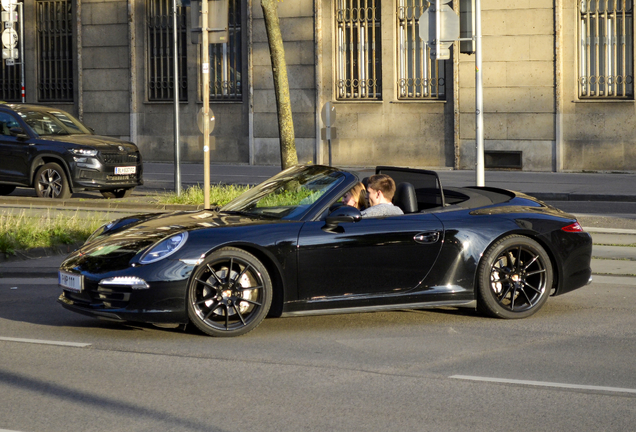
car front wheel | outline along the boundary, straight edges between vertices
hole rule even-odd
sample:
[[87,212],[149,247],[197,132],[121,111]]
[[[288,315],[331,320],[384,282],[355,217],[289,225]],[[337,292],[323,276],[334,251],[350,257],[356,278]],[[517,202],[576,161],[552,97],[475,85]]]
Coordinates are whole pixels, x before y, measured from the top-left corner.
[[478,308],[490,316],[509,319],[525,318],[535,313],[545,304],[552,288],[553,276],[552,264],[548,255],[542,246],[534,240],[524,236],[514,235],[503,238],[492,245],[486,252],[479,267],[478,280]]
[[224,337],[240,336],[254,329],[263,321],[269,310],[272,300],[272,282],[264,265],[253,255],[240,249],[227,247],[213,253],[194,271],[187,293],[187,305],[189,318],[198,329],[211,336]]
[[122,198],[129,197],[132,193],[133,188],[120,188],[122,189],[105,190],[101,191],[101,193],[103,197],[108,199],[115,198]]
[[35,181],[35,187],[38,197],[66,199],[71,195],[67,178],[62,168],[57,163],[47,163],[39,168],[36,174]]

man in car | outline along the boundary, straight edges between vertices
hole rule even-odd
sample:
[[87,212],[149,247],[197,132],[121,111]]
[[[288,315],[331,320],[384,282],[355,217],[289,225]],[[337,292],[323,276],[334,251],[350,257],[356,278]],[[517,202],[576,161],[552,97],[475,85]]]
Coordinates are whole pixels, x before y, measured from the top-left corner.
[[377,174],[369,177],[367,187],[367,196],[369,207],[361,212],[362,217],[376,217],[398,215],[404,214],[402,210],[396,206],[391,201],[396,190],[396,186],[394,181],[390,176],[383,174]]

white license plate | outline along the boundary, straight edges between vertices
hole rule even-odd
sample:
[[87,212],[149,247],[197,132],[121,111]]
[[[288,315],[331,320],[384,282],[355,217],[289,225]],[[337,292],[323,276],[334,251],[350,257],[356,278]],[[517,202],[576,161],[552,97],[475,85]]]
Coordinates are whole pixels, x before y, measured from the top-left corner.
[[134,166],[130,166],[132,167],[115,167],[115,174],[118,175],[135,174],[136,172],[136,167]]
[[65,272],[60,270],[58,273],[58,284],[68,291],[81,292],[83,288],[83,279],[82,275],[78,275]]

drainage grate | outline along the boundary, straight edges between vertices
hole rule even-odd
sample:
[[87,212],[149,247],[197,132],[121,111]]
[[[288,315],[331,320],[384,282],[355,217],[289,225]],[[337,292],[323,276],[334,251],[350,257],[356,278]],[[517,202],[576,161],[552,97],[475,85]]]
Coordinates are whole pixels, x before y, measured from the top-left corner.
[[522,170],[522,151],[484,151],[484,166],[488,169],[499,169]]

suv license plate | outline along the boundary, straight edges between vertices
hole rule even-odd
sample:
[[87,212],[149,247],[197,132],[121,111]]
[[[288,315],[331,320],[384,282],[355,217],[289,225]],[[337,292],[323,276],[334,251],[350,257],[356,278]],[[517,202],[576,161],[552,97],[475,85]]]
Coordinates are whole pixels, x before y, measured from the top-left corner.
[[58,273],[58,284],[65,289],[69,291],[77,292],[81,292],[83,287],[83,279],[82,275],[78,275],[65,272],[60,270]]
[[136,172],[136,167],[134,166],[130,166],[132,167],[115,167],[115,174],[118,175],[135,174]]

